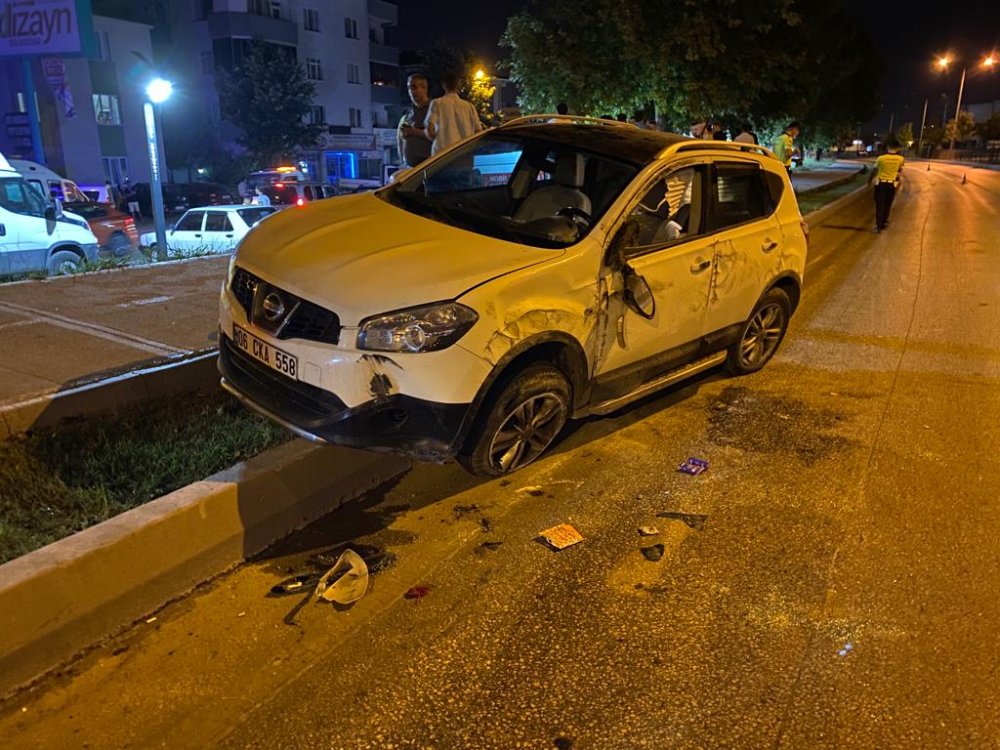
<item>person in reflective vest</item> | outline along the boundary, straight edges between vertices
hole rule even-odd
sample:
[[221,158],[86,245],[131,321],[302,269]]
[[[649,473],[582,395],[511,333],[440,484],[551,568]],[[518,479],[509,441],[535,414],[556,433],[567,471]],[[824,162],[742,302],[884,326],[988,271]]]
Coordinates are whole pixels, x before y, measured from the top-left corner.
[[870,182],[874,182],[875,223],[874,230],[877,234],[886,228],[894,198],[901,179],[901,173],[905,159],[899,152],[899,143],[893,139],[888,144],[888,153],[882,155],[877,158]]

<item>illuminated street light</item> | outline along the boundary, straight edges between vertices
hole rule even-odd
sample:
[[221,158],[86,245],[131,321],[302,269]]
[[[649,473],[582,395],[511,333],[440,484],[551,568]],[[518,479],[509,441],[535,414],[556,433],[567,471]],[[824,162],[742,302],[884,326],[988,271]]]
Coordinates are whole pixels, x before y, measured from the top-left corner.
[[[961,112],[961,105],[967,68],[963,65],[960,81],[957,102],[955,112],[956,127],[953,131],[953,136],[950,140],[949,147],[949,151],[954,151],[954,135],[957,130],[958,122]],[[943,70],[947,70],[948,66],[953,60],[948,54],[938,57],[937,63],[938,67]],[[987,69],[991,69],[995,62],[993,55],[991,54],[984,59],[980,64]]]
[[158,77],[149,82],[145,90],[148,100],[143,104],[151,177],[151,195],[157,247],[156,255],[161,258],[166,258],[168,249],[166,239],[165,219],[162,192],[161,165],[159,155],[159,142],[157,124],[157,111],[153,106],[163,104],[170,96],[173,89],[172,83]]
[[474,75],[475,79],[480,80],[484,78],[485,78],[486,74],[482,68],[480,68],[476,70]]

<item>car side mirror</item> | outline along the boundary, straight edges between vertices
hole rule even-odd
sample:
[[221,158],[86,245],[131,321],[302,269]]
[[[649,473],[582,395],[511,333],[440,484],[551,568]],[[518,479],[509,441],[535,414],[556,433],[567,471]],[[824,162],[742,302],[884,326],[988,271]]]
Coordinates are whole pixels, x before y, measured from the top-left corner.
[[653,318],[655,314],[655,299],[647,281],[641,276],[635,273],[633,269],[626,264],[623,268],[624,286],[624,300],[627,306],[642,317],[648,320]]
[[628,218],[615,234],[606,252],[605,263],[612,271],[621,271],[626,267],[627,249],[636,245],[640,228],[638,222]]

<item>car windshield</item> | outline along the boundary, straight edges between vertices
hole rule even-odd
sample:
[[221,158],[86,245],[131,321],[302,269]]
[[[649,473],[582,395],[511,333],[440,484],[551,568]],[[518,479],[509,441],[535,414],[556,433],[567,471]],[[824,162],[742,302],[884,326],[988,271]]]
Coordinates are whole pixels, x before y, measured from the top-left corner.
[[275,212],[277,209],[270,207],[247,207],[238,209],[238,213],[248,226],[253,226],[258,222],[267,216]]
[[0,177],[0,206],[14,213],[35,216],[44,216],[48,202],[21,177]]
[[498,131],[477,139],[427,167],[415,169],[398,182],[377,195],[391,204],[434,220],[481,234],[538,247],[563,248],[575,243],[585,236],[639,170],[635,164],[580,148],[567,139],[556,140],[539,135]]

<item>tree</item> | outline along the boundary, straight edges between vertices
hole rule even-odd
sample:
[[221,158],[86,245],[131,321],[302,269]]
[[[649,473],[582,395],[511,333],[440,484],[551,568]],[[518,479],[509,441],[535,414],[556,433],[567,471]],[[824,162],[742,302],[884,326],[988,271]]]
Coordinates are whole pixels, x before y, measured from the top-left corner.
[[959,113],[957,118],[949,121],[945,128],[945,138],[950,141],[963,142],[968,140],[976,133],[976,125],[973,116],[968,111],[963,111]]
[[219,74],[217,83],[222,115],[241,131],[237,142],[251,154],[267,165],[292,157],[300,148],[315,146],[325,127],[321,124],[308,124],[305,119],[310,111],[315,92],[315,85],[307,79],[303,67],[294,60],[294,51],[286,52],[283,47],[256,38],[248,42],[242,61],[231,72]]
[[901,147],[905,149],[910,147],[915,141],[912,122],[906,122],[901,125],[896,132],[895,136]]
[[1000,113],[994,113],[986,122],[976,124],[976,133],[986,142],[991,141],[1000,140]]
[[493,99],[497,89],[482,67],[476,66],[469,77],[468,86],[469,91],[468,96],[469,100],[475,107],[482,121],[492,124],[495,118],[493,110]]

